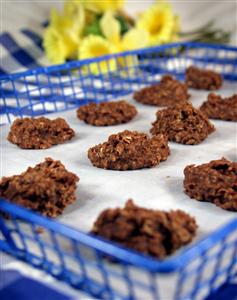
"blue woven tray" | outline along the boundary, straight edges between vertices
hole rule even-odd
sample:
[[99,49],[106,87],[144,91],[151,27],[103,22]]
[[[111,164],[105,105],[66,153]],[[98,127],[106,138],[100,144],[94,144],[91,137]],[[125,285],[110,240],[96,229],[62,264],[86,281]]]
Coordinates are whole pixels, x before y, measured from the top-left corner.
[[[0,249],[45,271],[77,288],[81,289],[98,298],[109,299],[167,299],[167,288],[169,294],[168,299],[203,299],[226,282],[235,282],[237,278],[237,218],[231,222],[202,240],[163,261],[156,260],[122,248],[101,239],[93,237],[55,221],[51,220],[2,200],[0,200],[0,211],[8,214],[11,218],[7,220],[0,217]],[[145,85],[158,82],[163,74],[170,73],[183,80],[186,66],[195,65],[204,68],[210,68],[221,73],[226,80],[237,81],[237,48],[230,47],[188,43],[179,43],[135,51],[84,61],[70,62],[63,65],[37,69],[15,74],[0,77],[1,109],[1,115],[2,123],[9,123],[19,116],[35,116],[47,113],[67,110],[92,101],[102,101],[127,94]],[[44,228],[43,235],[38,232],[38,227]],[[108,256],[113,258],[114,262],[108,261]],[[116,71],[111,67],[116,65]]]

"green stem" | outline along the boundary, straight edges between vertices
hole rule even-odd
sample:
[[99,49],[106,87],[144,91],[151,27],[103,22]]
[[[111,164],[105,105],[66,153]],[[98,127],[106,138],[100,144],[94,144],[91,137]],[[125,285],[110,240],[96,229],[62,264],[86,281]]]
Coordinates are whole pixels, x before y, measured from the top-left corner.
[[192,31],[180,32],[179,35],[182,36],[186,36],[199,33],[200,32],[205,31],[210,28],[213,27],[214,23],[214,21],[212,20],[210,21],[204,25]]
[[231,32],[228,32],[221,29],[218,29],[214,28],[214,21],[210,21],[203,26],[193,31],[180,33],[179,36],[184,39],[182,40],[197,41],[201,42],[218,43],[228,43],[230,39]]

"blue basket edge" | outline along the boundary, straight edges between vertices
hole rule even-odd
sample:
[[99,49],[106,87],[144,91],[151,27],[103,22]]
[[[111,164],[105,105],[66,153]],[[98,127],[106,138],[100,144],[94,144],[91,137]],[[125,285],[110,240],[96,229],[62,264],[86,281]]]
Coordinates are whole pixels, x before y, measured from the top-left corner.
[[155,46],[142,48],[128,51],[125,51],[113,54],[101,56],[94,58],[85,59],[81,60],[75,60],[61,64],[40,67],[34,68],[27,70],[4,75],[0,75],[0,81],[5,80],[12,79],[16,79],[22,76],[26,76],[38,74],[43,73],[47,73],[61,71],[69,68],[78,67],[88,64],[102,61],[106,59],[110,59],[130,55],[144,54],[152,50],[156,51],[157,50],[163,51],[161,50],[167,49],[171,47],[185,46],[190,47],[202,47],[212,49],[217,49],[228,50],[232,51],[237,52],[237,47],[228,45],[213,44],[209,43],[195,42],[184,41],[186,42],[181,42],[169,43],[162,45]]
[[[160,261],[123,247],[99,237],[94,236],[53,219],[43,216],[36,212],[34,212],[18,205],[10,203],[6,200],[0,198],[0,211],[3,211],[21,218],[27,221],[28,220],[38,225],[70,238],[96,250],[105,252],[105,254],[123,261],[128,264],[147,269],[152,272],[168,273],[176,271],[188,264],[192,260],[196,258],[201,254],[208,250],[213,246],[227,234],[231,232],[237,228],[237,217],[234,218],[206,236],[198,240],[192,245],[186,247],[177,254],[174,254],[162,261]],[[0,245],[0,251],[1,249],[1,243]]]
[[[85,60],[68,62],[69,63],[48,67],[42,67],[22,72],[10,74],[11,75],[3,75],[4,79],[12,79],[33,74],[37,74],[38,71],[48,72],[55,71],[59,71],[68,67],[77,67],[89,63],[98,62],[105,59],[124,56],[128,54],[137,54],[146,53],[152,50],[161,50],[168,49],[171,47],[178,46],[199,47],[204,47],[212,49],[225,49],[232,50],[237,52],[237,47],[234,47],[226,45],[218,45],[202,43],[196,43],[185,42],[181,43],[175,43],[152,47],[131,51],[124,52],[110,55],[99,57],[95,59],[89,59]],[[212,234],[202,240],[199,240],[197,244],[194,245],[189,248],[188,247],[177,255],[173,257],[167,259],[163,262],[157,262],[157,260],[153,260],[150,258],[148,258],[149,262],[147,262],[147,257],[145,257],[144,265],[147,269],[150,261],[152,261],[151,268],[161,272],[169,272],[175,270],[180,267],[185,263],[187,263],[187,258],[189,262],[193,258],[201,253],[196,251],[198,249],[193,249],[202,242],[201,246],[202,252],[210,246],[210,243],[206,241],[212,236]],[[131,256],[132,251],[125,250],[125,256],[129,254]],[[218,240],[219,240],[218,236],[215,236],[215,240],[211,244],[212,245]],[[140,261],[143,256],[142,255],[138,255]],[[236,226],[236,220],[233,221],[234,226]],[[231,228],[227,223],[227,229]],[[116,249],[120,249],[116,244]],[[71,231],[75,229],[70,228]],[[101,239],[96,238],[97,241]],[[220,233],[218,228],[217,232]],[[91,245],[94,247],[94,243]],[[133,259],[136,256],[132,256]],[[2,77],[0,77],[1,82]],[[67,225],[59,224],[65,226]],[[224,233],[221,235],[224,236]]]

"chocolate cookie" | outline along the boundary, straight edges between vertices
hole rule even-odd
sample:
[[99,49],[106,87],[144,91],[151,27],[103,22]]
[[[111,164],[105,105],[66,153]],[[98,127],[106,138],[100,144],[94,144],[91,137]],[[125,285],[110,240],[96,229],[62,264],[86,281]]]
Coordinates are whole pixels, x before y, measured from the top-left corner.
[[89,124],[96,126],[106,126],[115,125],[119,124],[126,123],[133,119],[137,113],[136,108],[132,105],[125,101],[119,101],[115,102],[110,102],[92,103],[85,105],[81,106],[77,111],[77,115],[79,119],[84,121]]
[[170,152],[168,147],[167,138],[161,134],[151,138],[146,134],[135,131],[130,131],[126,130],[120,133],[111,135],[108,139],[108,141],[93,147],[88,150],[88,157],[91,161],[93,165],[99,168],[118,170],[132,170],[151,167],[158,165],[162,161],[166,160]]
[[212,93],[208,95],[208,100],[201,105],[200,110],[205,113],[208,117],[209,118],[213,119],[217,119],[229,121],[237,121],[237,94],[234,95],[230,97],[224,98],[220,96],[213,93]]
[[9,201],[33,210],[38,212],[46,216],[53,217],[60,215],[67,206],[75,201],[76,197],[75,193],[76,189],[76,184],[80,179],[74,174],[68,171],[60,161],[55,161],[50,158],[46,158],[44,162],[36,165],[34,168],[30,167],[24,172],[19,175],[15,175],[10,177],[3,177],[0,182],[0,197],[6,198]]
[[188,91],[186,85],[176,80],[171,76],[170,75],[167,75],[163,76],[159,84],[152,85],[144,88],[134,93],[134,99],[139,102],[144,104],[160,106],[165,106],[174,105],[174,104],[187,101],[189,97]]
[[187,166],[184,170],[185,179],[184,180],[184,190],[187,195],[191,198],[201,201],[207,201],[213,203],[222,208],[228,210],[233,211],[237,211],[237,162],[232,162],[224,158],[218,160],[214,160],[209,163],[203,164],[198,166],[192,165]]
[[13,143],[24,149],[46,149],[51,147],[54,145],[63,143],[71,139],[76,135],[73,129],[71,129],[65,120],[61,118],[58,118],[53,120],[43,117],[39,118],[28,118],[16,119],[12,125],[9,132],[8,136],[8,140]]
[[132,200],[128,200],[124,208],[107,209],[101,213],[95,222],[92,231],[92,233],[114,242],[118,243],[123,246],[157,258],[162,259],[171,254],[181,247],[191,242],[196,233],[197,227],[195,219],[181,210],[172,211],[168,212],[143,208],[135,205]]
[[208,137],[207,136],[215,130],[214,125],[211,124],[205,114],[204,114],[199,110],[194,108],[191,103],[187,102],[187,103],[175,105],[156,112],[156,121],[152,123],[153,126],[150,131],[154,135],[159,134],[163,134],[167,135],[169,140],[175,142],[189,145],[193,145],[198,144]]
[[190,66],[190,67],[186,69],[186,84],[187,84],[189,88],[197,89],[210,90],[215,90],[219,89],[222,85],[223,80],[221,76],[221,75],[216,72],[209,70],[200,69],[196,67],[192,66]]

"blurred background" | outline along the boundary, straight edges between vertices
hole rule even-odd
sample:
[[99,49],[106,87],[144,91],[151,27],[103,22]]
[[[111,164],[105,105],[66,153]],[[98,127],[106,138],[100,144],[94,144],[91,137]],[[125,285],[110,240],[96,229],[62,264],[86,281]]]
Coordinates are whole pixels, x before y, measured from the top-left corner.
[[[221,1],[216,0],[210,1],[197,1],[188,0],[184,1],[174,0],[173,1],[169,1],[173,6],[175,12],[180,16],[181,22],[181,28],[186,31],[188,31],[202,25],[210,20],[214,20],[217,26],[229,31],[232,31],[230,44],[237,45],[237,0],[229,1]],[[45,20],[49,17],[50,10],[53,6],[59,8],[63,6],[63,1],[47,1],[43,0],[39,1],[35,0],[28,1],[14,0],[1,0],[1,18],[2,22],[1,27],[1,31],[17,31],[19,28],[28,27],[32,29],[36,28]],[[142,11],[155,1],[150,0],[127,0],[125,5],[126,9],[131,15],[135,15],[139,12]]]
[[[30,1],[12,0],[0,0],[1,33],[0,38],[0,57],[1,61],[0,74],[5,74],[45,65],[58,64],[73,59],[84,59],[124,51],[183,40],[189,40],[213,43],[226,43],[237,46],[237,0],[223,1],[214,0],[210,1],[173,0],[169,1],[135,0],[98,0],[92,1],[88,0],[78,1],[71,0],[59,1],[34,0]],[[119,43],[112,41],[118,21],[114,19],[114,11],[110,16],[110,8],[119,3],[123,3],[117,13],[126,13],[120,15],[128,26],[126,30],[127,36],[120,30]],[[75,7],[79,13],[78,7],[82,7],[81,2],[85,7],[92,5],[93,10],[96,6],[110,7],[105,11],[89,11],[93,15],[92,19],[85,18],[84,26],[78,27],[78,19],[84,19],[71,8]],[[129,30],[137,27],[137,20],[143,18],[143,25],[152,38],[154,27],[156,32],[164,32],[155,37],[155,42],[149,41],[140,32]],[[64,3],[69,3],[70,9],[74,14],[66,16],[66,21],[62,15],[65,11]],[[194,30],[199,29],[194,36],[183,34]],[[104,31],[101,32],[102,16],[105,16]],[[42,24],[49,20],[47,30]],[[156,7],[160,6],[161,13],[157,14]],[[213,25],[203,26],[212,21]],[[105,31],[112,36],[110,40]],[[112,47],[116,46],[116,50],[111,51]],[[100,52],[102,44],[104,53]],[[89,38],[92,29],[93,37]],[[87,9],[83,8],[84,15]]]

